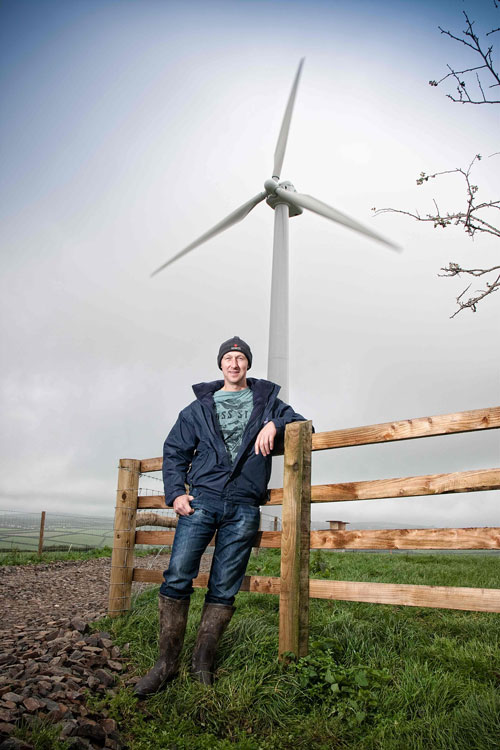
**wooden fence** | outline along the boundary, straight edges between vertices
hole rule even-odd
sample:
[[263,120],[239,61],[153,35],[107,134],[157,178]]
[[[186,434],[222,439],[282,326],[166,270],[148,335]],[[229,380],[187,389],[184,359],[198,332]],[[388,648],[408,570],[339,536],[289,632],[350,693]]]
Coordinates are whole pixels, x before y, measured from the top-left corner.
[[[420,496],[500,489],[500,468],[485,469],[443,474],[311,486],[311,451],[500,428],[500,406],[477,410],[312,434],[311,422],[288,424],[285,435],[283,488],[271,490],[268,505],[282,505],[282,531],[262,531],[257,534],[255,547],[281,548],[281,577],[245,576],[241,591],[280,595],[279,653],[292,652],[302,657],[308,651],[309,598],[492,612],[500,612],[500,589],[377,583],[309,579],[309,549],[450,549],[455,550],[500,549],[500,527],[431,529],[369,530],[310,530],[310,502],[331,502]],[[121,459],[119,471],[109,605],[109,616],[116,616],[130,609],[131,586],[133,581],[162,583],[162,571],[134,568],[134,544],[168,545],[173,541],[174,531],[136,531],[137,510],[165,508],[163,496],[138,496],[140,473],[162,470],[162,458],[141,460]],[[207,586],[208,574],[199,575],[192,585],[199,587]]]

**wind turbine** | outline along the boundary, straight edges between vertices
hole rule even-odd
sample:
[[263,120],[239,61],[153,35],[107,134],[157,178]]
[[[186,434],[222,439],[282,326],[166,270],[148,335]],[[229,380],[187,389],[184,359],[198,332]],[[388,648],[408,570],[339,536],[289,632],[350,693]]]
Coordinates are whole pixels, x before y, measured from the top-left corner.
[[164,263],[151,274],[153,276],[200,245],[242,220],[260,203],[265,200],[275,213],[272,274],[268,359],[268,379],[281,385],[281,397],[285,402],[288,398],[289,311],[288,292],[289,288],[288,251],[289,242],[288,229],[288,218],[302,214],[305,209],[325,217],[378,241],[398,251],[398,247],[362,224],[310,195],[298,193],[292,183],[287,181],[280,182],[280,178],[297,90],[304,61],[303,57],[299,64],[289,97],[275,151],[272,177],[265,181],[264,190],[249,200],[193,242]]

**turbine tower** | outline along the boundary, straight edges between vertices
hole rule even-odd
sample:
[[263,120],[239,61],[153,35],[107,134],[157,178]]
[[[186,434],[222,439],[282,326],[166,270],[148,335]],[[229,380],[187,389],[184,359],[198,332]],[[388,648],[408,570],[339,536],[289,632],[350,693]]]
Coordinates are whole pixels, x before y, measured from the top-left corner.
[[273,176],[265,181],[264,190],[245,203],[193,242],[164,263],[151,274],[153,276],[189,252],[245,218],[264,199],[275,212],[269,336],[268,363],[268,379],[279,384],[281,388],[280,396],[286,402],[288,398],[289,325],[288,321],[289,305],[289,274],[288,251],[289,244],[288,225],[289,218],[299,215],[306,209],[372,238],[396,250],[400,250],[397,246],[355,220],[310,195],[298,193],[292,183],[280,179],[296,95],[304,61],[302,57],[292,86],[280,131],[274,155]]

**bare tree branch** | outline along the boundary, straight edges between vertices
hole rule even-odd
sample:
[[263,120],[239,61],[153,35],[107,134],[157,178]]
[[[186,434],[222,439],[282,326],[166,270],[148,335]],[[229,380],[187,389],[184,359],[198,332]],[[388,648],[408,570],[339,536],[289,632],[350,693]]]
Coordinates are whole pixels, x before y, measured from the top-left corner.
[[[472,312],[476,312],[477,304],[488,295],[500,289],[500,272],[492,282],[486,282],[486,289],[476,291],[476,296],[469,298],[466,302],[462,299],[464,295],[470,288],[471,284],[466,287],[456,299],[456,301],[459,307],[451,317],[452,319],[460,312],[465,309],[470,309]],[[488,269],[467,269],[461,268],[458,264],[450,262],[448,266],[441,269],[445,274],[437,274],[440,276],[453,277],[458,276],[462,273],[469,274],[473,276],[479,276],[497,271],[500,271],[500,266],[495,266]]]
[[[465,38],[461,38],[438,26],[441,33],[473,50],[483,60],[481,65],[458,70],[454,70],[450,65],[447,66],[450,72],[438,81],[432,80],[428,84],[436,87],[452,76],[457,83],[458,97],[446,94],[452,101],[464,104],[499,104],[500,100],[488,99],[484,92],[484,85],[480,78],[478,71],[484,70],[489,80],[487,88],[491,89],[500,86],[500,77],[494,67],[492,56],[493,45],[484,50],[480,40],[473,30],[474,22],[470,20],[465,10],[464,15],[466,22],[466,28],[463,32]],[[474,99],[469,92],[466,81],[461,77],[469,73],[475,73],[476,83],[481,95],[479,99]],[[487,36],[498,31],[500,29],[493,29],[485,35]]]
[[469,236],[474,237],[476,232],[484,232],[500,238],[500,228],[485,219],[484,214],[487,210],[492,211],[500,210],[500,200],[492,201],[477,202],[478,186],[471,182],[471,172],[476,162],[482,159],[481,154],[476,154],[466,169],[457,168],[432,174],[421,172],[415,183],[420,186],[432,179],[446,175],[455,174],[461,175],[465,183],[466,200],[464,209],[452,212],[441,213],[434,198],[435,212],[421,216],[418,210],[414,212],[391,208],[372,209],[376,215],[383,213],[398,213],[409,216],[420,221],[433,223],[434,228],[440,227],[445,228],[450,225],[462,226]]
[[[372,209],[376,215],[383,213],[397,213],[408,216],[422,222],[431,222],[435,228],[445,228],[451,225],[462,226],[470,237],[474,237],[476,232],[483,232],[500,238],[500,228],[478,215],[479,211],[500,211],[500,200],[476,203],[476,198],[478,187],[472,184],[470,178],[471,171],[476,162],[480,161],[482,157],[478,153],[466,169],[458,168],[428,175],[422,171],[416,182],[419,186],[430,180],[444,175],[455,174],[462,175],[466,186],[466,202],[465,209],[458,211],[442,214],[434,198],[435,213],[421,216],[417,209],[415,212],[390,208]],[[470,285],[465,288],[457,298],[458,310],[450,317],[453,317],[466,308],[476,313],[477,304],[488,295],[500,288],[500,274],[491,281],[486,281],[486,289],[477,291],[475,296],[463,302],[463,296],[469,290]],[[496,266],[486,269],[466,269],[451,261],[447,268],[441,268],[445,273],[438,276],[455,277],[463,273],[475,276],[492,275],[500,270],[500,266]]]
[[[479,186],[472,182],[472,172],[482,158],[480,154],[476,154],[466,169],[460,167],[431,174],[421,172],[416,182],[418,186],[446,175],[457,175],[462,179],[465,188],[464,205],[458,210],[442,212],[434,198],[434,212],[422,216],[418,210],[412,211],[390,208],[372,209],[376,215],[383,213],[398,213],[423,222],[431,222],[435,228],[446,228],[451,225],[460,227],[473,239],[477,233],[484,233],[500,238],[500,226],[496,212],[500,210],[500,200],[478,201]],[[500,100],[492,99],[489,92],[500,85],[500,76],[496,70],[493,59],[493,45],[485,44],[474,31],[474,21],[464,12],[466,26],[462,38],[438,26],[440,32],[473,51],[480,59],[480,64],[457,70],[448,64],[449,72],[438,81],[429,81],[430,85],[436,87],[448,79],[454,79],[457,85],[457,95],[446,94],[451,101],[466,104],[500,104]],[[474,277],[487,276],[485,289],[475,291],[473,296],[465,300],[465,294],[469,291],[471,284],[466,287],[456,299],[458,308],[451,317],[466,309],[476,313],[478,303],[500,288],[500,266],[467,269],[451,261],[439,276],[452,277],[467,274]],[[500,31],[500,27],[489,30],[484,36],[488,37]],[[498,0],[492,0],[496,9],[500,7]],[[472,85],[479,93],[472,93]],[[490,156],[498,156],[497,152]]]

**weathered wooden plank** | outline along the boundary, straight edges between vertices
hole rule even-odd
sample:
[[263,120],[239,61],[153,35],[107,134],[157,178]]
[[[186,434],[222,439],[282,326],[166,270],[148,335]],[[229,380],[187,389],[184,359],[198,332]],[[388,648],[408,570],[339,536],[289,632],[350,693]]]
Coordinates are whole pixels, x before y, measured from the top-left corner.
[[[156,583],[163,583],[163,570],[135,567],[133,573],[133,582]],[[208,583],[209,573],[201,573],[193,582],[193,586],[200,588],[206,587]]]
[[334,448],[410,439],[496,428],[500,427],[500,406],[448,414],[405,420],[331,431],[313,434],[312,451]]
[[[279,594],[280,584],[280,579],[277,577],[261,576],[245,576],[239,591],[244,591],[258,593]],[[160,584],[163,580],[163,571],[140,568],[134,568],[133,580],[137,582],[157,583]],[[209,573],[201,573],[193,582],[193,586],[197,588],[205,588],[208,583]]]
[[150,583],[162,583],[163,579],[163,571],[158,569],[140,568],[135,567],[133,571],[133,582]]
[[[335,502],[387,498],[420,496],[500,489],[500,468],[493,468],[451,473],[394,478],[312,486],[311,491],[311,502]],[[270,493],[270,499],[266,505],[278,505],[283,503],[283,489],[273,489]]]
[[262,531],[257,535],[256,540],[254,546],[262,548],[281,548],[281,531]]
[[285,432],[284,467],[284,490],[282,520],[281,547],[280,623],[279,630],[279,654],[291,652],[298,656],[306,655],[308,646],[308,623],[309,595],[308,588],[309,566],[310,492],[312,422],[298,422],[287,425]]
[[[326,449],[395,441],[488,429],[500,428],[500,406],[448,414],[418,418],[336,430],[318,433],[312,436],[312,451]],[[141,460],[141,472],[161,471],[162,466],[162,457]]]
[[[344,447],[425,437],[496,428],[500,427],[500,407],[490,407],[488,408],[434,416],[397,421],[317,433],[312,436],[312,450],[325,450],[331,448]],[[141,460],[141,472],[162,470],[162,457]]]
[[[478,549],[500,549],[500,527],[471,527],[469,528],[362,530],[319,530],[310,532],[310,549],[453,549],[457,550]],[[160,546],[167,546],[173,544],[174,532],[156,531],[136,531],[135,544],[146,544]],[[264,531],[257,534],[253,546],[260,548],[281,548],[281,531]]]
[[[500,589],[490,589],[379,583],[373,583],[311,579],[309,590],[310,598],[373,603],[430,608],[440,608],[487,612],[500,612]],[[280,594],[280,579],[276,577],[245,576],[240,590],[259,593]],[[156,583],[161,583],[163,579],[162,571],[146,569],[134,568],[133,581]],[[208,573],[203,573],[192,584],[196,587],[206,587],[208,580]]]
[[162,546],[168,546],[173,544],[175,531],[149,531],[137,530],[135,537],[135,543],[140,544]]
[[311,548],[322,549],[450,549],[458,550],[477,549],[500,549],[500,527],[473,527],[465,528],[374,530],[328,530],[310,531],[310,542]]
[[162,469],[163,458],[161,456],[159,457],[150,458],[141,460],[140,467],[141,473],[156,471],[161,471]]
[[121,459],[119,463],[118,483],[114,525],[114,537],[111,567],[108,614],[111,618],[117,616],[130,608],[131,589],[134,557],[135,525],[139,479],[139,460],[129,459]]
[[[259,554],[260,543],[256,543],[256,545],[252,547],[252,553],[250,553],[254,556],[258,556]],[[261,514],[259,521],[259,533],[261,532],[263,519]],[[255,540],[257,540],[257,536],[256,535]],[[260,542],[260,537],[259,540]]]
[[299,632],[298,657],[307,656],[309,645],[309,573],[310,551],[311,509],[311,454],[312,432],[312,421],[304,423],[303,434],[302,459],[302,471],[297,473],[302,473],[300,490],[301,496],[300,531],[300,567],[299,590]]
[[166,508],[164,495],[160,495],[150,496],[147,495],[143,496],[138,496],[138,509],[164,509]]
[[310,579],[310,597],[315,598],[410,606],[433,608],[440,608],[487,612],[500,612],[500,589],[491,589],[456,587],[382,583],[320,580]]
[[[160,546],[167,546],[173,544],[175,531],[161,531],[151,530],[143,531],[141,530],[136,532],[135,543],[140,544]],[[273,532],[261,531],[256,534],[255,540],[252,546],[266,548],[279,548],[281,545],[281,532]],[[211,541],[208,546],[213,546],[215,537]]]

